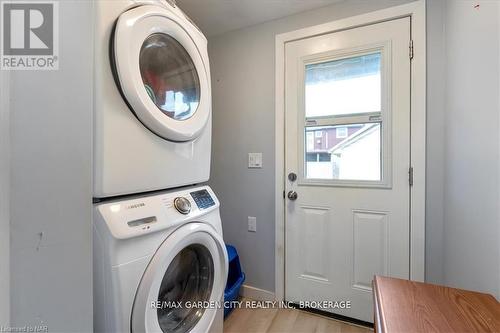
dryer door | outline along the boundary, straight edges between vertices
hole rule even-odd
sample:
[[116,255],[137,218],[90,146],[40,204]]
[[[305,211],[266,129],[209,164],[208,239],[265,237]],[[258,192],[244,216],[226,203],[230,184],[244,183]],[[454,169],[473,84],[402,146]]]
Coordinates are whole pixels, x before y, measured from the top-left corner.
[[209,119],[211,107],[211,99],[206,41],[187,20],[181,19],[165,8],[157,6],[143,5],[132,9],[123,13],[118,19],[112,39],[111,61],[117,83],[125,100],[136,117],[150,130],[159,136],[172,141],[189,141],[195,139],[201,132]]
[[212,324],[222,300],[228,272],[227,254],[223,240],[210,225],[199,223],[190,223],[180,228],[170,235],[162,244],[153,257],[144,274],[140,283],[133,306],[131,323],[133,332],[158,332],[181,333],[193,331],[198,332],[206,332]]

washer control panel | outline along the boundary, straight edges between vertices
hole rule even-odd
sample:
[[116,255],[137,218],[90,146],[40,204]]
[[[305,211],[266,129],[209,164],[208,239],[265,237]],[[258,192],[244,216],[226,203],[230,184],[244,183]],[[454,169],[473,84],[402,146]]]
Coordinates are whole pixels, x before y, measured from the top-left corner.
[[96,206],[96,224],[104,223],[111,232],[114,237],[118,239],[125,239],[153,232],[192,221],[199,221],[200,218],[208,214],[219,207],[219,202],[213,191],[207,186],[201,186],[182,190],[168,191],[158,194],[134,197],[129,199],[98,204]]
[[193,192],[190,193],[191,196],[200,210],[202,210],[211,207],[215,205],[215,203],[209,192],[205,189],[201,190],[200,190]]

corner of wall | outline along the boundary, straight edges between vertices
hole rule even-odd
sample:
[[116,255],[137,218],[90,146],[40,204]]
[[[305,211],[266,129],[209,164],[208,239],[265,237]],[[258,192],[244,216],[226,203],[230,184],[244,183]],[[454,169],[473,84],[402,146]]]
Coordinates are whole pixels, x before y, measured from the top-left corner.
[[[500,192],[498,197],[497,214],[497,239],[500,240]],[[500,241],[497,245],[498,249],[498,270],[497,275],[500,277]],[[497,290],[496,297],[500,302],[500,279],[499,277],[498,281],[498,285]],[[498,65],[499,70],[497,76],[500,78],[500,49],[498,50],[499,54],[498,60],[499,62],[499,67]],[[500,167],[498,169],[499,174],[498,179],[497,189],[500,189]],[[498,94],[498,99],[499,97],[498,104],[500,110],[500,85],[499,83]],[[498,44],[500,47],[500,24],[498,27],[499,31],[498,35],[499,41],[498,39]],[[498,161],[498,165],[500,166],[500,146],[499,144]],[[500,6],[498,5],[497,14],[500,19]],[[499,130],[500,128],[500,117],[499,119]]]
[[445,211],[444,206],[445,172],[446,167],[445,150],[446,130],[445,121],[446,105],[445,90],[445,67],[446,51],[444,43],[445,39],[445,27],[444,23],[445,7],[445,2],[440,0],[426,0],[426,6],[427,20],[426,24],[427,34],[427,129],[427,169],[426,210],[426,272],[425,281],[443,285],[445,279],[443,266],[444,250],[444,220]]
[[10,75],[8,71],[0,70],[0,327],[8,327],[10,323],[10,215],[9,217],[10,197],[10,123]]

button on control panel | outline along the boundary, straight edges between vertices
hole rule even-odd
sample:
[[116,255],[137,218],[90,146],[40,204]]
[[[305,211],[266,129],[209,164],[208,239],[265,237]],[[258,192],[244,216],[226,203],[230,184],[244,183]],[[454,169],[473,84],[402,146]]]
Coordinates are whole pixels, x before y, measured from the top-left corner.
[[215,203],[213,199],[210,195],[208,191],[204,189],[205,190],[194,191],[196,192],[191,192],[190,194],[194,200],[199,209],[202,210],[210,207],[215,205]]
[[178,212],[185,215],[189,214],[189,213],[191,210],[191,204],[187,198],[183,197],[178,197],[174,199],[174,205]]

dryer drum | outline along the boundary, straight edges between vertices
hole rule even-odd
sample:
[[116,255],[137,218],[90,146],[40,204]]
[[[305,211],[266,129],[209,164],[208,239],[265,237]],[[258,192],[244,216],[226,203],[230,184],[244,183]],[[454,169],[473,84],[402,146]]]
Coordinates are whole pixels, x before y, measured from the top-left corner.
[[115,24],[110,41],[110,62],[115,83],[123,99],[139,121],[153,133],[168,141],[181,142],[194,140],[200,135],[209,119],[211,107],[209,73],[205,68],[208,64],[191,34],[174,19],[169,13],[157,8],[154,15],[146,6],[139,6],[122,13]]

